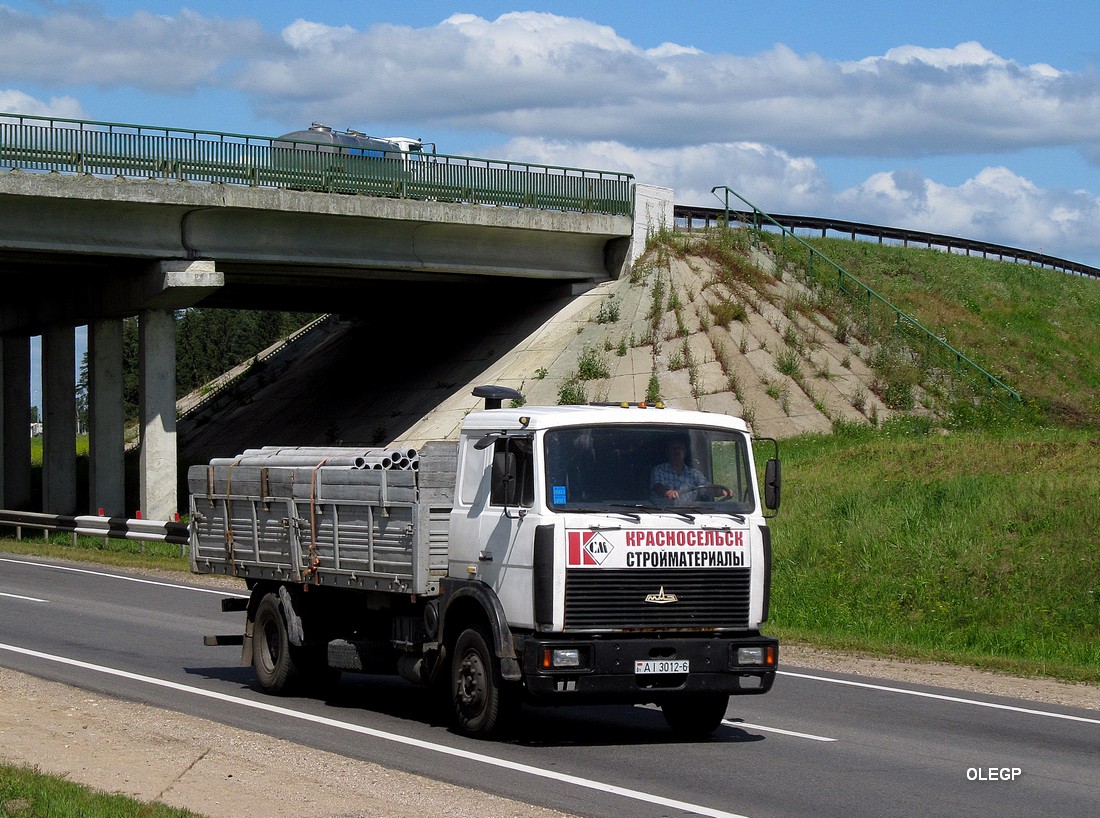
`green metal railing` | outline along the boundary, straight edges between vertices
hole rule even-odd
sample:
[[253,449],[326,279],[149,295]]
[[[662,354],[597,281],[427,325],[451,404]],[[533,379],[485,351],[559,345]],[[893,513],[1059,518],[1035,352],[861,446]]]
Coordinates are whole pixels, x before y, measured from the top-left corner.
[[299,140],[289,141],[260,136],[0,113],[0,168],[42,172],[57,171],[110,177],[151,178],[417,199],[625,216],[634,215],[635,183],[633,174],[431,153],[410,153],[397,158],[370,157],[347,147]]
[[939,359],[943,363],[952,366],[960,373],[971,375],[1002,396],[1017,402],[1022,400],[1018,393],[964,354],[923,326],[914,318],[895,306],[832,260],[727,186],[715,186],[711,191],[715,196],[719,190],[724,191],[725,223],[730,224],[729,198],[731,194],[750,207],[752,214],[752,228],[759,232],[764,221],[778,228],[783,239],[788,237],[802,245],[808,252],[808,275],[813,280],[815,259],[836,273],[836,287],[851,299],[863,298],[869,313],[873,305],[882,306],[892,317],[893,329],[897,335],[905,337],[908,343],[915,348],[922,348],[926,357]]

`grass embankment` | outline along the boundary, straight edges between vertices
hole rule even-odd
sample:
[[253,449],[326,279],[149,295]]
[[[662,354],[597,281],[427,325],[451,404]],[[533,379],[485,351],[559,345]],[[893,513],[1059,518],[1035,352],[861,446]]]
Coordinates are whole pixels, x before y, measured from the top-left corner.
[[[900,309],[916,318],[925,328],[971,358],[1020,394],[1027,408],[1038,409],[1044,423],[1059,426],[1100,428],[1100,281],[1038,267],[922,249],[908,248],[839,239],[810,239],[806,242]],[[807,257],[788,241],[787,250],[791,256]],[[831,276],[824,264],[815,265],[824,280]]]
[[111,818],[199,818],[196,813],[159,804],[143,802],[121,796],[94,791],[58,777],[43,774],[33,769],[0,764],[0,814],[12,818]]
[[[784,442],[785,506],[776,522],[772,625],[789,639],[886,654],[937,659],[1024,674],[1100,683],[1100,560],[1096,552],[1100,506],[1100,282],[1038,267],[929,250],[832,239],[807,239],[807,243],[1021,394],[1021,403],[997,402],[977,408],[970,402],[935,412],[938,427],[910,416],[880,429],[842,427],[830,436],[801,437]],[[788,260],[805,260],[809,254],[788,239],[782,251]],[[816,264],[818,282],[829,285],[830,267]],[[857,298],[850,322],[860,321]]]
[[1096,533],[1100,528],[1100,431],[1022,428],[944,433],[909,419],[881,430],[847,427],[827,436],[806,436],[783,442],[784,498],[780,516],[773,521],[774,561],[771,628],[788,640],[878,654],[945,661],[1020,674],[1100,683],[1100,563],[1096,551]]

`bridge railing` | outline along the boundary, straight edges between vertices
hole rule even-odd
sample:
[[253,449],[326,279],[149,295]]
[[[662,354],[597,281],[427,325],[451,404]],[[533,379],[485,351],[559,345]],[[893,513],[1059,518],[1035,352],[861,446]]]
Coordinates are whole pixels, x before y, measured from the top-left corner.
[[970,376],[986,386],[998,395],[1016,402],[1022,401],[1018,393],[947,342],[926,328],[914,318],[898,308],[817,249],[797,236],[794,232],[726,186],[712,187],[712,194],[723,190],[726,216],[725,223],[729,224],[734,212],[729,209],[729,195],[734,196],[751,208],[743,220],[759,231],[765,225],[778,229],[783,240],[789,238],[801,245],[808,252],[806,269],[813,279],[815,263],[836,275],[836,287],[851,299],[861,299],[868,309],[877,306],[892,316],[892,322],[895,332],[904,337],[916,348],[923,349],[925,355],[936,358],[945,364],[952,366],[961,374]]
[[549,210],[633,216],[635,185],[633,174],[433,153],[407,153],[396,158],[369,156],[352,148],[323,143],[239,134],[0,113],[0,167],[37,172],[55,171],[108,177],[151,178],[427,200],[435,200]]

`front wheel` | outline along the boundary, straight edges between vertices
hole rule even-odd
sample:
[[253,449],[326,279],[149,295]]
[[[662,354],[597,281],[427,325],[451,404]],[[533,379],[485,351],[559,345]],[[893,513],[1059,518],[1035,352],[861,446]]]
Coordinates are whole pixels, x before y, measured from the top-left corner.
[[504,721],[503,717],[510,707],[514,696],[513,687],[502,679],[496,658],[489,646],[489,638],[482,628],[472,627],[463,631],[456,640],[452,656],[451,683],[453,714],[457,728],[466,735],[481,738],[488,737],[498,731]]
[[689,738],[703,738],[712,734],[722,724],[729,701],[728,694],[700,693],[665,700],[662,704],[662,711],[667,723],[676,733]]

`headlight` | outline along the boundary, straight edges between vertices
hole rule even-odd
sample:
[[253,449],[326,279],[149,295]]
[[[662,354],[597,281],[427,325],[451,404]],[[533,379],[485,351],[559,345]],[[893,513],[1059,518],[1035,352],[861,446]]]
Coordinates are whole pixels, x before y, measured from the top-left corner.
[[737,651],[737,663],[741,665],[759,665],[763,664],[764,658],[764,651],[762,647],[740,647]]
[[581,650],[576,647],[564,647],[560,648],[547,646],[543,648],[541,665],[544,670],[568,668],[582,668]]

